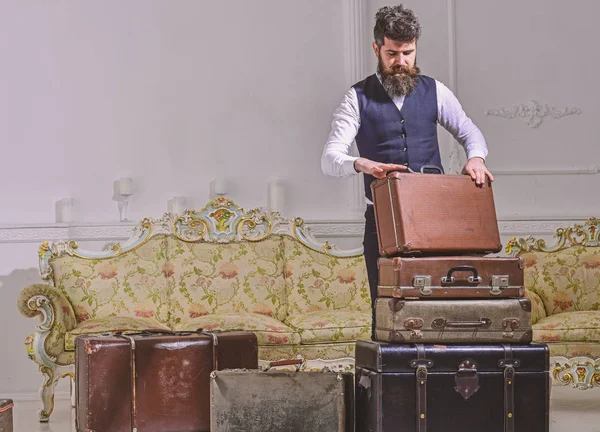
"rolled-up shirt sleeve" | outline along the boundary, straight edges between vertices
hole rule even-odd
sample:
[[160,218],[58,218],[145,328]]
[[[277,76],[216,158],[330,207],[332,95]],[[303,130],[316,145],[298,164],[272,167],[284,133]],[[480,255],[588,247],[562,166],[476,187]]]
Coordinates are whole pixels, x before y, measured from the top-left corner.
[[350,88],[344,97],[340,105],[334,112],[330,135],[324,148],[321,160],[321,167],[324,174],[337,177],[349,177],[353,175],[358,174],[354,168],[354,161],[358,158],[349,154],[353,142],[360,126],[360,118],[357,95],[354,88]]
[[475,157],[480,157],[485,160],[488,153],[487,145],[483,134],[466,114],[458,100],[451,90],[446,87],[443,83],[436,81],[436,88],[438,103],[438,121],[464,148],[468,159]]

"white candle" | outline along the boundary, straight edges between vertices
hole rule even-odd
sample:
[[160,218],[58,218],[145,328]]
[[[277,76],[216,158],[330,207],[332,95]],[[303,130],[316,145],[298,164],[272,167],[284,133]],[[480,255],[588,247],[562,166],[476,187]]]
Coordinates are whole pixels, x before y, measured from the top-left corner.
[[56,218],[57,222],[62,223],[68,223],[73,221],[73,216],[74,198],[65,198],[58,201],[56,211],[57,211]]
[[283,214],[285,205],[285,188],[284,183],[280,180],[270,180],[268,187],[268,206],[271,211],[278,211]]
[[120,178],[117,184],[117,190],[120,195],[122,195],[127,196],[132,194],[133,188],[133,183],[132,179],[128,177],[123,177],[125,178]]
[[215,194],[221,196],[227,194],[227,184],[225,179],[221,177],[218,177],[214,179],[213,184],[213,190]]
[[168,201],[168,210],[170,213],[177,214],[183,214],[186,209],[187,205],[187,201],[185,197],[174,197]]

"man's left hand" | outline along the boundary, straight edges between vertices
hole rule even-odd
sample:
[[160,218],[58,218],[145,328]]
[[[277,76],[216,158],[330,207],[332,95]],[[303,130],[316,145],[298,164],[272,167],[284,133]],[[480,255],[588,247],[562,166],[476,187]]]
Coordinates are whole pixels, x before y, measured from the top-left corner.
[[470,175],[477,185],[481,185],[485,184],[486,180],[486,176],[491,180],[489,181],[494,181],[494,178],[488,170],[485,164],[483,159],[479,157],[473,157],[468,160],[462,171],[462,174]]

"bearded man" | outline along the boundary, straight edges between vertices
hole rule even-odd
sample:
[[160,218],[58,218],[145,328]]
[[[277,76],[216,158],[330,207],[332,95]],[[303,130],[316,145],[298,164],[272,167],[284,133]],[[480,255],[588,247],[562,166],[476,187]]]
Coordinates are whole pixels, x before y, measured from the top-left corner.
[[[341,104],[335,111],[332,129],[322,155],[321,164],[323,173],[330,176],[347,177],[363,172],[364,176],[366,203],[364,240],[363,244],[372,302],[377,298],[378,271],[377,267],[378,251],[376,227],[370,185],[377,178],[384,178],[389,170],[405,170],[409,167],[417,172],[425,165],[442,166],[437,136],[437,123],[447,129],[465,149],[468,160],[462,172],[468,175],[478,184],[484,184],[486,175],[493,182],[493,178],[484,164],[488,152],[485,140],[481,132],[466,115],[454,94],[441,82],[421,74],[416,64],[417,42],[421,34],[421,27],[414,12],[399,5],[382,7],[377,13],[375,19],[373,50],[378,60],[377,73],[352,86],[345,95]],[[360,154],[358,158],[349,155],[350,146],[355,139]]]

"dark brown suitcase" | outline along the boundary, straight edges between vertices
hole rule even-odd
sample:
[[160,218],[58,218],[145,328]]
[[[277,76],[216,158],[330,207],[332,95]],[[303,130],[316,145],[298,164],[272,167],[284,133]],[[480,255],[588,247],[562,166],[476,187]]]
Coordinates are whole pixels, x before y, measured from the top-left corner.
[[448,300],[444,299],[410,300],[380,297],[375,300],[375,340],[398,343],[519,343],[523,344],[530,343],[532,338],[531,302],[528,298],[510,299],[464,299]]
[[469,176],[461,175],[445,175],[391,172],[384,178],[371,183],[380,255],[384,257],[405,254],[444,255],[485,254],[499,252],[502,247],[500,239],[491,184],[489,181],[479,188]]
[[131,335],[110,335],[80,336],[76,338],[75,348],[76,360],[76,426],[78,432],[132,432],[210,432],[210,373],[214,370],[233,368],[258,369],[258,353],[256,334],[248,332],[226,331],[212,333],[187,332],[157,333],[146,333]]
[[413,299],[442,298],[516,298],[524,296],[523,279],[524,279],[522,258],[459,256],[440,257],[408,257],[378,258],[379,275],[378,292],[379,297],[389,297]]
[[549,352],[546,344],[514,345],[423,345],[407,344],[397,345],[367,341],[358,341],[356,345],[356,432],[549,432]]

